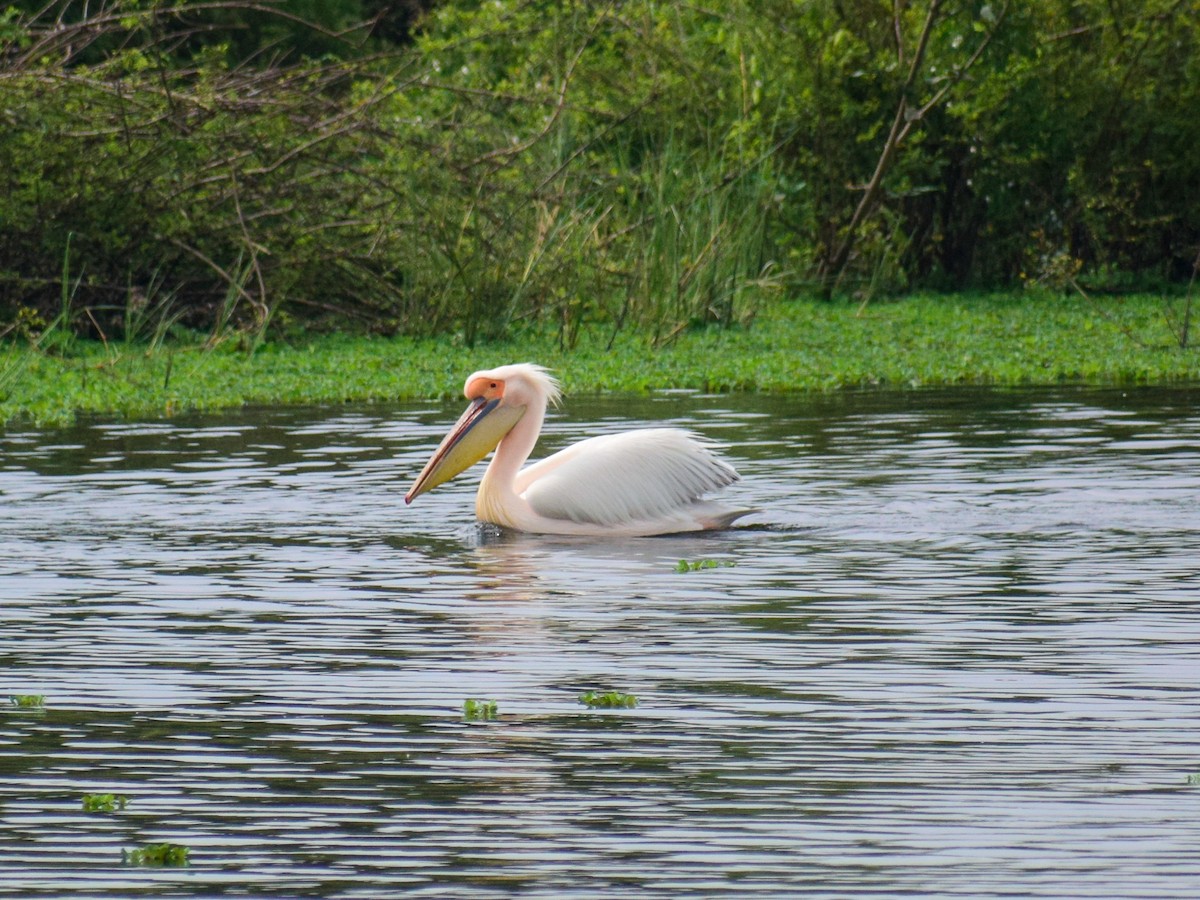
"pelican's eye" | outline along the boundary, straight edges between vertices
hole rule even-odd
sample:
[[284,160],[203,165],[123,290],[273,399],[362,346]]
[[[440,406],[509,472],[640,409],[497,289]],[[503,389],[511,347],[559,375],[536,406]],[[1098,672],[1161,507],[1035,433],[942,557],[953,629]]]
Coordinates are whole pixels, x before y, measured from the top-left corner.
[[481,397],[488,399],[501,399],[505,388],[505,381],[501,379],[491,378],[481,375],[470,380],[464,388],[464,394],[469,400]]

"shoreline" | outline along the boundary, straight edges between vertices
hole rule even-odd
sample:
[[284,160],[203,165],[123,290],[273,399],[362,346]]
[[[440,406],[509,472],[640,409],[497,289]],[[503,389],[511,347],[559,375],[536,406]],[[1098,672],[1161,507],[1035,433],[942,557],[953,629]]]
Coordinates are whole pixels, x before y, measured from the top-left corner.
[[670,345],[651,350],[644,333],[624,332],[606,349],[610,334],[602,322],[583,334],[574,349],[561,351],[555,332],[545,329],[465,348],[454,336],[428,338],[328,335],[269,340],[251,354],[236,349],[232,341],[209,351],[197,345],[168,344],[152,352],[139,345],[77,341],[62,356],[13,344],[0,345],[0,425],[60,426],[81,415],[152,418],[241,407],[413,401],[457,397],[470,371],[507,362],[532,361],[550,367],[562,381],[567,394],[631,393],[678,389],[717,393],[739,392],[792,393],[955,386],[1044,386],[1187,385],[1200,382],[1200,347],[1179,347],[1166,312],[1171,301],[1146,294],[1098,301],[1027,293],[976,295],[921,295],[869,305],[798,300],[766,303],[748,327],[685,329]]

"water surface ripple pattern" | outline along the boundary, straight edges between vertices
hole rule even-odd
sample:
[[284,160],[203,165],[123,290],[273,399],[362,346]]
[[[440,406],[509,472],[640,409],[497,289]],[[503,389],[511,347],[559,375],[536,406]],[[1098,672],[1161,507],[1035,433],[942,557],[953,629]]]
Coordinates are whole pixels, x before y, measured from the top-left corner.
[[[472,523],[477,470],[405,507],[401,495],[456,413],[455,405],[272,410],[147,422],[91,421],[63,431],[0,431],[0,695],[44,694],[45,709],[0,709],[0,897],[226,896],[374,898],[392,896],[879,896],[1198,897],[1200,888],[1200,737],[1200,562],[1200,415],[1190,392],[1084,390],[860,393],[817,398],[719,397],[575,398],[547,424],[542,453],[589,434],[637,425],[680,424],[720,441],[745,478],[726,495],[761,511],[725,534],[603,541],[496,534]],[[158,840],[188,845],[192,863],[182,870],[123,866],[120,851]],[[636,693],[638,708],[589,711],[577,699],[587,689]],[[93,791],[128,795],[125,811],[85,814],[80,797]],[[496,700],[496,722],[463,722],[465,698]],[[679,559],[736,564],[680,573]]]

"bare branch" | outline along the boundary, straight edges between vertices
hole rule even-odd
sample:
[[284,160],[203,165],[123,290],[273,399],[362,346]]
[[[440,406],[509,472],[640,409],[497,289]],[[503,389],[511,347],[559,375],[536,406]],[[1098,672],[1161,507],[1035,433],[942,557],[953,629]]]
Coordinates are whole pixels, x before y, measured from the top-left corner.
[[511,157],[523,153],[546,137],[558,122],[566,105],[567,94],[571,79],[577,65],[590,42],[590,37],[582,43],[571,60],[561,81],[557,102],[543,128],[540,132],[514,146],[498,148],[482,155],[475,160],[475,165],[494,159]]
[[823,268],[824,296],[830,297],[845,270],[862,224],[875,210],[885,177],[890,170],[902,143],[928,113],[942,103],[951,90],[958,86],[980,59],[1004,20],[1011,0],[1007,2],[967,61],[923,104],[915,108],[910,105],[910,94],[923,63],[940,10],[941,0],[931,0],[927,14],[898,100],[894,118],[873,172],[845,229],[843,238]]

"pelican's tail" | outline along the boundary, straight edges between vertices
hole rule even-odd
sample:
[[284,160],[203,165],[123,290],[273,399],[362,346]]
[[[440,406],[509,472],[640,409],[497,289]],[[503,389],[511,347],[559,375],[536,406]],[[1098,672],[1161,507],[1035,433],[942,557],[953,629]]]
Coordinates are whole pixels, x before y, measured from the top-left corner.
[[716,503],[701,503],[693,507],[702,530],[721,530],[729,527],[733,522],[742,517],[759,511],[753,508],[732,508]]

